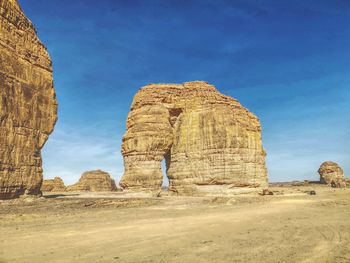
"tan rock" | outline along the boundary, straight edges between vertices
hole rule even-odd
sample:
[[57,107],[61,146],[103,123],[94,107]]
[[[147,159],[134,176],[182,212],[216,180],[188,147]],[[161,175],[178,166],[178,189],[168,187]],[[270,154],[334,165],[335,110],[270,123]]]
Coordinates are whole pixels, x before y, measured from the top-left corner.
[[68,191],[89,191],[93,192],[110,191],[114,191],[116,190],[116,186],[115,182],[110,176],[108,173],[100,170],[95,170],[97,171],[90,171],[83,173],[80,179],[79,178],[79,182],[71,186],[68,186]]
[[329,185],[333,187],[342,188],[346,187],[346,178],[342,169],[337,163],[329,161],[327,161],[322,164],[319,169],[318,172],[320,176],[320,181],[321,183]]
[[53,179],[44,180],[42,185],[41,187],[41,191],[44,192],[63,192],[67,190],[65,185],[63,181],[60,177],[56,177]]
[[37,37],[35,29],[31,21],[26,18],[16,0],[0,0],[0,199],[14,198],[24,194],[33,195],[40,194],[40,189],[42,182],[42,167],[41,150],[52,131],[57,118],[57,105],[55,93],[53,86],[51,61],[46,49]]
[[161,160],[165,159],[167,166],[167,175],[169,179],[169,188],[175,192],[189,186],[212,185],[225,185],[255,187],[267,187],[267,171],[265,165],[265,153],[261,140],[261,128],[258,118],[242,106],[237,100],[219,93],[214,86],[202,81],[181,84],[151,84],[144,87],[135,95],[127,121],[127,130],[123,138],[122,151],[124,159],[125,171],[120,184],[123,188],[152,189],[160,189],[162,182]]

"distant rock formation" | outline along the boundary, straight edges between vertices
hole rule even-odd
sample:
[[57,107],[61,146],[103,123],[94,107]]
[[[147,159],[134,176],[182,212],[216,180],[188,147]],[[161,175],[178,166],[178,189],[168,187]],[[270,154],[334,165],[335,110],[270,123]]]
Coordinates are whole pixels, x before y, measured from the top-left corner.
[[219,93],[215,87],[203,81],[197,81],[181,84],[151,84],[144,87],[135,95],[127,121],[127,130],[123,138],[122,151],[124,161],[125,171],[120,184],[124,188],[144,189],[157,190],[162,186],[161,160],[166,159],[166,173],[169,180],[169,189],[175,191],[190,187],[213,185],[230,185],[234,187],[267,187],[267,170],[265,166],[265,158],[266,154],[263,148],[261,138],[261,128],[259,119],[240,104],[237,100]]
[[318,172],[320,176],[320,181],[321,183],[329,185],[333,187],[342,188],[346,187],[346,178],[342,169],[337,163],[329,161],[323,163],[322,164],[319,169]]
[[53,85],[51,60],[46,49],[37,37],[35,29],[31,21],[27,19],[16,0],[0,0],[0,199],[8,199],[18,197],[23,194],[34,195],[39,195],[43,178],[42,173],[42,167],[41,150],[53,130],[57,117],[57,103]]
[[63,192],[67,190],[65,185],[63,181],[60,177],[55,177],[54,179],[44,180],[42,185],[41,190],[43,192]]
[[114,191],[116,190],[116,186],[115,182],[110,176],[108,173],[100,170],[95,170],[97,171],[90,171],[83,173],[80,179],[79,178],[79,182],[71,186],[68,186],[68,191],[88,191],[95,192],[110,191]]

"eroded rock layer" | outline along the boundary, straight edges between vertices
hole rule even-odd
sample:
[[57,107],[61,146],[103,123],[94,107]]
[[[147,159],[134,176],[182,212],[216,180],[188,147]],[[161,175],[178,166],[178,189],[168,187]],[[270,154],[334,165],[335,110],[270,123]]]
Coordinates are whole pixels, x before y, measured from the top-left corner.
[[46,49],[38,38],[32,23],[25,16],[16,0],[0,0],[0,199],[14,198],[24,194],[35,195],[39,194],[42,181],[42,167],[41,150],[53,129],[57,118],[57,105],[53,86],[51,60]]
[[122,151],[124,159],[125,171],[120,185],[125,188],[135,188],[158,189],[162,184],[161,160],[166,159],[166,172],[169,179],[170,189],[177,190],[184,187],[198,185],[213,185],[228,184],[234,186],[263,187],[267,186],[267,171],[265,165],[265,152],[262,145],[260,123],[257,117],[242,106],[237,100],[219,93],[215,87],[205,82],[197,81],[180,84],[152,84],[144,87],[135,95],[127,121],[127,131],[123,138]]
[[93,192],[112,191],[116,190],[116,186],[115,182],[110,176],[108,173],[100,170],[95,170],[97,171],[90,171],[83,173],[78,183],[68,187],[69,192],[70,191],[89,191]]
[[337,163],[329,161],[323,163],[322,164],[319,169],[318,172],[320,176],[320,182],[324,184],[327,184],[333,187],[343,188],[346,187],[346,178],[342,169]]
[[56,177],[53,179],[44,180],[41,187],[41,191],[44,192],[62,192],[66,191],[66,187],[63,181],[60,177]]

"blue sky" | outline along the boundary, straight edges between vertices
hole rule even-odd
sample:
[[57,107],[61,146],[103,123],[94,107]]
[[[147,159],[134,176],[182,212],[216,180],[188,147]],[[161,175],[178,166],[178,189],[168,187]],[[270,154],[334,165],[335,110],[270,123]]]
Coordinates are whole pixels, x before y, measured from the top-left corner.
[[53,60],[55,86],[59,103],[59,120],[53,133],[43,150],[44,178],[61,176],[67,184],[76,182],[83,171],[100,168],[109,172],[118,181],[123,172],[123,164],[120,152],[121,141],[129,108],[134,95],[140,87],[149,83],[180,83],[192,80],[204,80],[213,84],[223,93],[237,99],[260,118],[263,128],[263,143],[268,155],[267,164],[271,181],[318,179],[317,170],[322,161],[333,160],[343,166],[346,174],[350,174],[350,0],[296,0],[292,1],[252,0],[209,1],[161,0],[131,1],[107,0],[19,0],[26,14],[34,23],[41,39],[48,49]]

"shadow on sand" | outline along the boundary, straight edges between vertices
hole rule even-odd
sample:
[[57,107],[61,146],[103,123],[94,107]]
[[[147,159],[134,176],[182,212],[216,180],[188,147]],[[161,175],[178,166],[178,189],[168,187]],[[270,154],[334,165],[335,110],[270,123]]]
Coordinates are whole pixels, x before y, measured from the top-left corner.
[[52,199],[62,197],[68,197],[79,196],[79,194],[50,194],[48,195],[43,195],[44,198],[48,199]]

